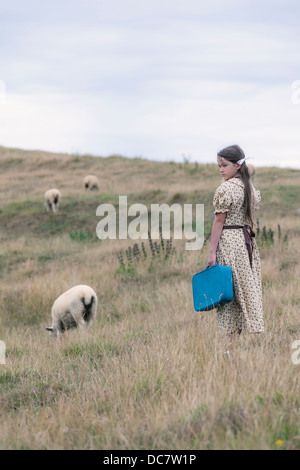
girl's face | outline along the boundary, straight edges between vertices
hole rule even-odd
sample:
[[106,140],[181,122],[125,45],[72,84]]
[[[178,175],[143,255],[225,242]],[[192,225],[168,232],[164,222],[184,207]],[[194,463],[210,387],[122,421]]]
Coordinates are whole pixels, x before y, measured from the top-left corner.
[[222,157],[218,157],[218,165],[220,169],[220,172],[224,180],[228,180],[236,176],[240,167],[240,165],[229,162],[229,161]]

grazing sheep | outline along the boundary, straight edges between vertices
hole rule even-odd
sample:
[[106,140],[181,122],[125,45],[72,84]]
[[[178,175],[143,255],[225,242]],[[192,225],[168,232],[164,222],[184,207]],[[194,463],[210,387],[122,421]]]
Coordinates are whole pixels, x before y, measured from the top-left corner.
[[87,189],[94,190],[98,190],[99,188],[100,187],[98,178],[94,175],[87,175],[83,180],[85,188]]
[[252,181],[253,183],[254,181],[254,176],[256,172],[255,166],[253,164],[249,164],[247,165],[250,178]]
[[45,192],[45,203],[47,210],[48,211],[52,209],[54,213],[56,210],[58,210],[60,201],[61,201],[61,194],[59,190],[57,189],[50,189]]
[[78,285],[71,288],[56,299],[52,307],[51,313],[52,319],[52,327],[46,327],[46,330],[50,331],[50,336],[57,337],[66,330],[75,328],[77,327],[82,328],[88,325],[91,325],[97,314],[98,299],[97,295],[93,289],[86,285]]

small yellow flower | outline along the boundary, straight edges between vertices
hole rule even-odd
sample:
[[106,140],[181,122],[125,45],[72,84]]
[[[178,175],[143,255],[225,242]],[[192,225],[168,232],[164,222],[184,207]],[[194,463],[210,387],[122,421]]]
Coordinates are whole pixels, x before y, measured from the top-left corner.
[[276,443],[277,446],[282,446],[284,442],[281,440],[277,440]]

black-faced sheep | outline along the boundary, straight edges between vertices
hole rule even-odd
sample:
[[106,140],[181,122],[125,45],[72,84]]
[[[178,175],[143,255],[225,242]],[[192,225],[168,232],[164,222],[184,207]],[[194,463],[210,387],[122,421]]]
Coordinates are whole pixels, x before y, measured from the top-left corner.
[[53,212],[57,212],[55,211],[58,210],[60,202],[61,202],[61,194],[59,190],[57,189],[50,189],[46,191],[44,196],[45,198],[45,205],[47,209],[47,211],[52,210]]
[[88,175],[83,179],[84,187],[87,189],[94,190],[98,190],[100,186],[98,178],[94,175]]
[[56,299],[52,307],[51,313],[52,319],[52,327],[46,327],[46,330],[50,331],[50,336],[56,337],[68,329],[83,328],[92,324],[97,314],[98,300],[97,295],[93,289],[86,285],[78,285],[71,288]]

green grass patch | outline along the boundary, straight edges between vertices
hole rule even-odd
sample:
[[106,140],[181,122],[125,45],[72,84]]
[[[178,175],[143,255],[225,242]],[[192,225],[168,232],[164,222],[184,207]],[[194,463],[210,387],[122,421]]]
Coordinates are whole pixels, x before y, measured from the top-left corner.
[[0,374],[0,383],[2,389],[2,387],[6,387],[17,386],[20,382],[20,374],[17,372],[13,373],[10,371],[4,371],[4,372]]
[[71,358],[86,357],[89,359],[94,360],[102,359],[104,355],[105,356],[112,357],[120,354],[120,347],[112,343],[87,343],[85,344],[74,344],[64,349],[64,356]]
[[86,243],[87,242],[94,242],[99,240],[96,234],[97,233],[94,233],[89,230],[71,230],[70,232],[69,230],[69,235],[72,240],[78,242]]
[[269,185],[271,186],[266,186],[261,189],[262,201],[260,205],[260,208],[265,211],[265,210],[274,213],[274,211],[278,212],[282,215],[294,214],[299,207],[300,193],[300,187],[297,185],[285,185],[273,186]]

